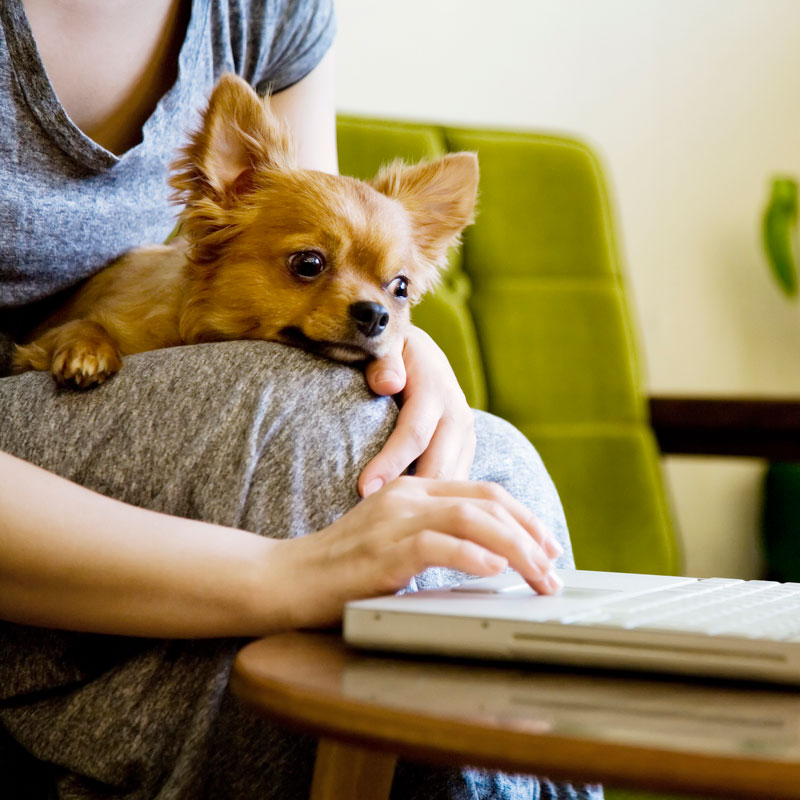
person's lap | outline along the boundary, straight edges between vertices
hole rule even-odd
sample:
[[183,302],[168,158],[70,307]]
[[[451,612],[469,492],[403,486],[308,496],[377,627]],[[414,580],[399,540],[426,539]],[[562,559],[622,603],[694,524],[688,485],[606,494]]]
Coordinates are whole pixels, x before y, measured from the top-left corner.
[[[46,373],[30,373],[0,380],[0,448],[90,488],[142,507],[242,528],[280,538],[302,535],[326,526],[358,502],[356,478],[368,461],[377,453],[395,423],[394,400],[372,396],[360,372],[271,342],[230,342],[169,349],[128,358],[120,374],[102,386],[86,392],[58,389]],[[271,727],[241,711],[226,693],[227,676],[238,642],[160,642],[44,631],[0,624],[0,644],[9,657],[0,668],[0,720],[34,755],[62,766],[62,787],[67,797],[146,798],[159,786],[159,797],[294,797],[307,793],[314,748],[312,740]],[[476,412],[477,452],[471,478],[500,482],[539,516],[567,547],[562,564],[572,563],[559,498],[535,452],[524,437],[500,419]],[[548,783],[400,764],[394,797],[581,797],[584,790],[561,787],[552,795]],[[420,588],[450,580],[446,570],[429,570],[416,580]],[[475,781],[492,783],[479,789]],[[120,788],[110,796],[108,785]]]

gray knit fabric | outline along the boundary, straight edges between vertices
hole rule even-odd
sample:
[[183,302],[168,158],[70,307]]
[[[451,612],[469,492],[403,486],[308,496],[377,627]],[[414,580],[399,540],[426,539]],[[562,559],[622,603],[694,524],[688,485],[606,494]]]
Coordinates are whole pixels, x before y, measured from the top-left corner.
[[[0,448],[108,495],[143,507],[244,528],[275,537],[299,536],[325,526],[358,502],[355,479],[392,429],[397,412],[393,400],[371,395],[361,372],[270,342],[229,342],[163,350],[127,357],[121,373],[99,388],[86,392],[58,389],[47,373],[29,373],[0,380]],[[225,688],[239,640],[166,641],[48,631],[0,622],[0,722],[15,741],[37,757],[32,767],[46,775],[64,800],[217,800],[289,800],[307,797],[314,756],[314,741],[260,721],[238,707]],[[478,446],[472,478],[499,481],[525,503],[554,531],[567,550],[561,565],[572,563],[565,523],[556,492],[535,451],[521,434],[496,417],[476,412]],[[467,799],[598,798],[601,790],[520,777],[399,764],[392,798]],[[445,570],[430,570],[417,579],[420,586],[437,585],[449,579]],[[0,774],[10,774],[10,765],[0,763]]]
[[21,0],[1,0],[0,5],[0,271],[0,329],[11,327],[2,318],[12,316],[9,308],[27,304],[78,283],[126,251],[143,244],[164,241],[174,226],[177,209],[168,202],[167,169],[190,128],[196,127],[212,87],[223,72],[236,72],[261,91],[279,91],[299,81],[317,65],[334,40],[335,26],[332,0],[192,0],[191,15],[179,56],[178,77],[144,125],[142,142],[118,157],[87,137],[70,119],[55,94],[41,60]]

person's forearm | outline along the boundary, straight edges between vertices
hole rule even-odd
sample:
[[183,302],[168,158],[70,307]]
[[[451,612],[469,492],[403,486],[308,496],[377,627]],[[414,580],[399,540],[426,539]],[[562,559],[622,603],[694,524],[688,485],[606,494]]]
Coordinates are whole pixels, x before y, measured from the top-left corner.
[[271,555],[277,542],[246,532],[140,509],[97,494],[6,454],[0,452],[0,618],[12,622],[85,631],[159,637],[202,637],[259,635],[286,626],[281,593],[270,586]]

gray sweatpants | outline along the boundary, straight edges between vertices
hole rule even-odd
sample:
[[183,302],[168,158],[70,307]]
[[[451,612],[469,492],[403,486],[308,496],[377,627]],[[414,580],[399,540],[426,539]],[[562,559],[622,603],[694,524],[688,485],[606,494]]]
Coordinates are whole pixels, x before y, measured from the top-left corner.
[[[0,448],[90,488],[138,506],[237,527],[284,539],[325,527],[358,502],[356,477],[389,435],[397,415],[394,401],[371,395],[360,372],[271,342],[231,342],[161,350],[128,358],[120,375],[88,393],[57,388],[48,374],[32,373],[0,380]],[[269,724],[240,709],[227,690],[228,676],[239,640],[164,641],[44,630],[0,622],[0,724],[5,729],[6,748],[20,746],[39,761],[14,760],[45,772],[64,800],[197,800],[201,798],[298,800],[308,795],[315,747],[314,740]],[[564,566],[572,560],[561,504],[539,458],[525,438],[503,420],[476,411],[477,452],[471,478],[498,481],[535,512],[565,545]],[[574,787],[535,779],[400,763],[391,796],[398,798],[600,798],[597,787]],[[430,569],[416,580],[420,588],[453,579],[444,569]]]

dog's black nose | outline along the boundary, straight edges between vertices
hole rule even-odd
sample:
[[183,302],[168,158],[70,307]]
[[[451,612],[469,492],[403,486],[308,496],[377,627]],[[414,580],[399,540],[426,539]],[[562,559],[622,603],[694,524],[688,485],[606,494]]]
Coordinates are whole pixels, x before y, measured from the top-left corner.
[[381,334],[386,327],[389,321],[389,314],[387,309],[383,305],[373,302],[361,301],[350,304],[349,311],[351,316],[355,321],[357,328],[367,337],[372,338]]

